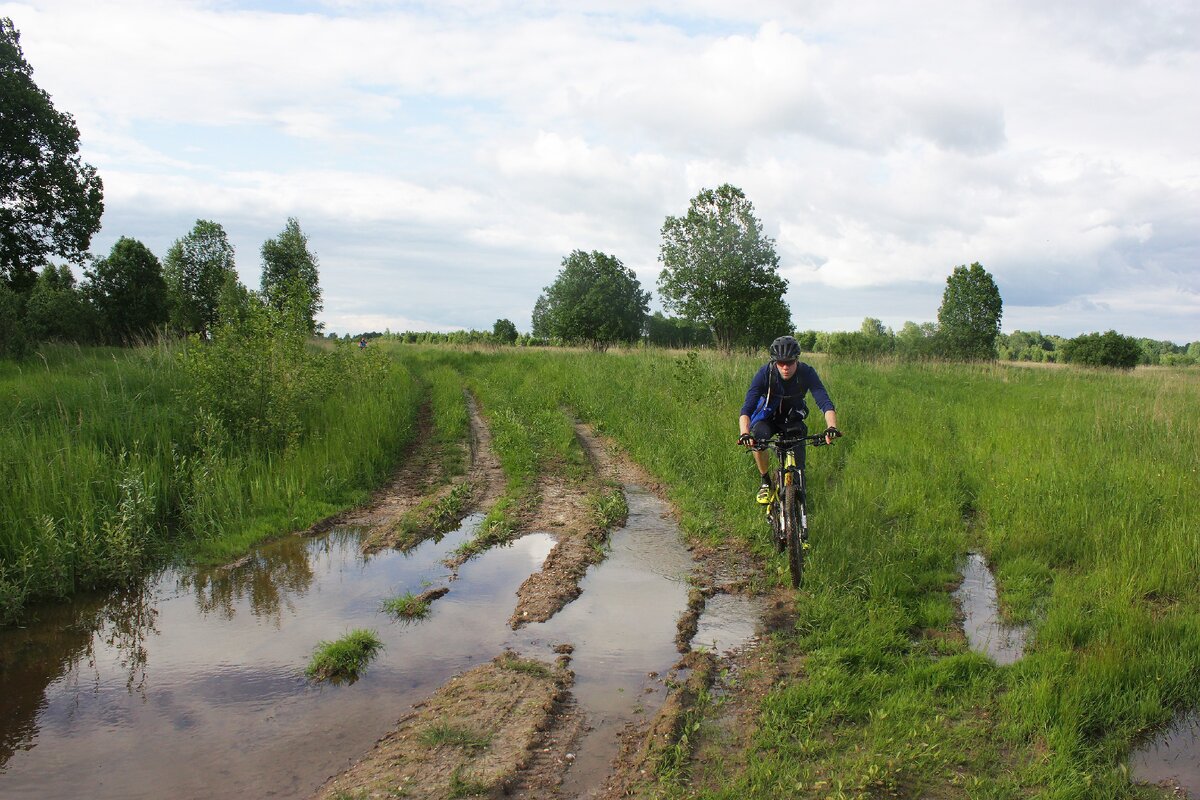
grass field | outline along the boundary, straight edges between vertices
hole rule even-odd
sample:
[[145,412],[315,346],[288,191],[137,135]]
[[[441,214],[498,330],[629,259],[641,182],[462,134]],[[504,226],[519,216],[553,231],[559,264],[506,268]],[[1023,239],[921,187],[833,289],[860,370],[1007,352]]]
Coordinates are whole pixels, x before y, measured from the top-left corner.
[[[800,665],[801,676],[773,687],[763,701],[745,749],[712,748],[708,767],[690,766],[685,754],[660,775],[656,791],[664,796],[719,798],[829,797],[1112,798],[1164,796],[1156,789],[1131,787],[1122,764],[1133,741],[1180,711],[1200,704],[1200,370],[1162,370],[1116,373],[985,365],[829,363],[817,360],[847,438],[810,455],[812,546],[803,590],[795,594],[796,624],[773,638],[767,651]],[[466,419],[452,401],[460,385],[473,391],[491,428],[508,487],[482,528],[501,541],[544,471],[579,477],[587,465],[573,434],[573,418],[584,419],[609,436],[667,487],[688,535],[712,542],[741,538],[769,560],[764,583],[784,583],[787,565],[769,550],[753,496],[758,478],[748,457],[735,446],[737,409],[759,359],[710,353],[484,350],[399,346],[386,400],[362,394],[330,397],[306,454],[260,464],[224,461],[210,513],[223,514],[229,551],[272,528],[283,530],[354,500],[379,481],[407,437],[424,393],[433,398],[433,436],[461,437]],[[19,422],[3,441],[5,493],[2,578],[33,580],[44,561],[19,562],[26,550],[53,553],[73,518],[90,531],[136,530],[120,520],[144,516],[154,530],[174,531],[181,495],[170,443],[181,438],[166,363],[158,353],[89,352],[58,355],[34,371],[0,367],[0,407]],[[983,551],[996,571],[1003,611],[1033,630],[1025,658],[1003,668],[968,650],[957,631],[951,593],[963,555]],[[714,735],[701,714],[692,742]],[[135,538],[114,536],[111,548],[140,547]]]

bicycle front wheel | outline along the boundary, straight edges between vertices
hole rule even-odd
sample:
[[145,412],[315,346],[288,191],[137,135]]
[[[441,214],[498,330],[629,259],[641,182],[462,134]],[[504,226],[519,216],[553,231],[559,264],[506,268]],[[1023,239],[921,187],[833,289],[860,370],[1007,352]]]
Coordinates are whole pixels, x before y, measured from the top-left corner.
[[798,487],[794,485],[787,485],[784,490],[781,500],[784,525],[786,532],[786,547],[788,555],[789,567],[793,588],[799,588],[802,580],[805,551],[805,547],[802,517],[798,496]]

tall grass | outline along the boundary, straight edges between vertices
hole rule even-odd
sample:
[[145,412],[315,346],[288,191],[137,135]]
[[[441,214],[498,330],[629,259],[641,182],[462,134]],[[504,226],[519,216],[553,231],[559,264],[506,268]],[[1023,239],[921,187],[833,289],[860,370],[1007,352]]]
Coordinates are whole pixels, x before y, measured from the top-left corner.
[[370,368],[348,362],[337,370],[345,379],[309,407],[299,420],[300,434],[284,449],[241,445],[187,402],[187,375],[175,348],[159,345],[130,350],[44,347],[42,360],[0,367],[0,415],[11,421],[0,432],[0,621],[13,618],[31,598],[64,596],[78,589],[105,586],[134,578],[155,561],[182,550],[205,561],[224,558],[271,534],[301,528],[360,499],[387,474],[411,434],[419,393],[406,370],[385,358]]

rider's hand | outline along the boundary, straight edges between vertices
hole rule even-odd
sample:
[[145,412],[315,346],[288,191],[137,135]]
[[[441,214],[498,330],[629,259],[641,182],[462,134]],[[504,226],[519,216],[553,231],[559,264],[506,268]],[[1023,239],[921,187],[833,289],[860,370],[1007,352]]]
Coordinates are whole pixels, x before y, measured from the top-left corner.
[[751,447],[756,443],[750,433],[744,433],[739,436],[737,443],[741,446],[747,447]]
[[829,426],[824,432],[825,439],[827,444],[832,444],[833,440],[843,435],[842,432],[833,426]]

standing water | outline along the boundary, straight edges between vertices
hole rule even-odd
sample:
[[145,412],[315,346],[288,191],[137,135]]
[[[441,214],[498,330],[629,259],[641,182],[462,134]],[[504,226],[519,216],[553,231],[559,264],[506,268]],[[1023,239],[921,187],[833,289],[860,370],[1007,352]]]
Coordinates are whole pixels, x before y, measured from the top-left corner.
[[[541,564],[554,542],[549,535],[532,534],[466,562],[454,580],[441,560],[472,536],[481,518],[469,517],[460,530],[404,554],[389,550],[365,558],[360,551],[361,531],[343,527],[313,540],[293,537],[266,546],[232,570],[164,570],[136,591],[45,610],[28,629],[0,631],[0,795],[9,798],[62,797],[123,798],[302,797],[363,754],[411,707],[451,677],[512,647],[550,661],[553,643],[574,643],[575,695],[593,730],[582,742],[565,788],[579,795],[601,781],[617,748],[616,734],[625,724],[657,706],[666,690],[648,674],[665,672],[674,662],[675,623],[685,606],[691,561],[663,504],[639,487],[626,487],[630,512],[627,526],[613,535],[610,557],[585,577],[582,596],[548,622],[513,632],[507,625],[518,585]],[[386,647],[355,684],[336,686],[310,683],[302,675],[315,644],[359,627],[375,628]],[[424,621],[397,622],[379,610],[383,599],[444,584],[450,588]],[[750,637],[753,627],[715,609],[700,624]]]
[[1000,618],[995,582],[983,556],[978,553],[969,553],[962,571],[963,578],[961,586],[954,592],[954,597],[961,607],[963,615],[963,628],[972,649],[984,653],[1001,665],[1014,663],[1023,655],[1026,632],[1024,627],[1006,625]]
[[1134,752],[1130,759],[1132,777],[1137,782],[1158,784],[1165,781],[1185,791],[1188,797],[1200,798],[1200,710],[1180,718],[1159,735]]

